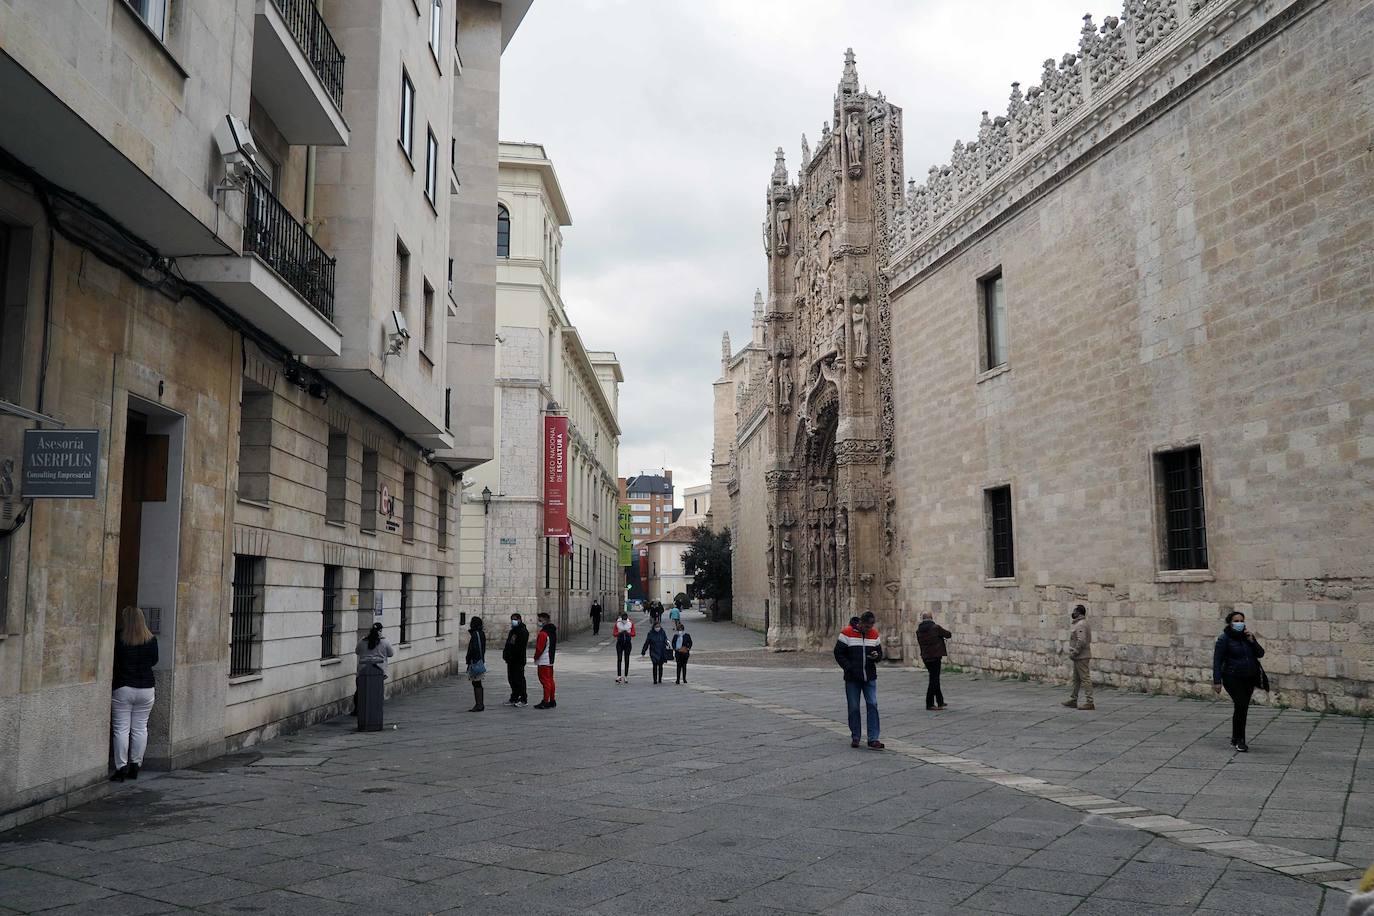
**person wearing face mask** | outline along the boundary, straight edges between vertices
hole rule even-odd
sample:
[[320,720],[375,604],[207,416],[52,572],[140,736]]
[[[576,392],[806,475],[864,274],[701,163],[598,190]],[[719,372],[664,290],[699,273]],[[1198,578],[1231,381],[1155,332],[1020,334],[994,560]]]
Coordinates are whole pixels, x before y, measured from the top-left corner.
[[668,637],[659,620],[656,618],[642,648],[641,655],[649,654],[652,665],[653,682],[656,686],[662,682],[663,670],[670,653]]
[[616,683],[620,685],[628,685],[632,647],[636,632],[634,623],[629,617],[628,613],[622,609],[613,626],[613,631],[615,638],[616,664],[617,670]]
[[1219,694],[1224,687],[1233,703],[1231,746],[1238,752],[1249,752],[1245,734],[1249,706],[1256,687],[1267,690],[1268,682],[1259,661],[1265,653],[1254,634],[1247,629],[1245,615],[1237,610],[1226,615],[1226,624],[1214,647],[1213,664],[1213,691]]
[[481,617],[473,616],[469,628],[469,641],[466,653],[467,674],[474,692],[474,704],[469,711],[474,712],[484,711],[484,689],[482,681],[486,671],[485,655],[486,639]]
[[[1091,629],[1086,619],[1087,611],[1082,604],[1075,606],[1071,614],[1071,624],[1069,638],[1069,656],[1072,666],[1072,696],[1062,704],[1067,707],[1094,711],[1093,692],[1090,667],[1091,657]],[[1080,706],[1077,699],[1081,690],[1084,694],[1084,703]]]
[[686,670],[693,644],[691,635],[687,633],[680,619],[675,626],[675,631],[672,637],[671,646],[676,664],[676,683],[687,683]]
[[525,669],[527,662],[528,630],[523,623],[521,614],[515,613],[511,615],[510,626],[502,653],[503,660],[506,662],[508,679],[511,691],[507,704],[519,708],[525,707],[528,701]]

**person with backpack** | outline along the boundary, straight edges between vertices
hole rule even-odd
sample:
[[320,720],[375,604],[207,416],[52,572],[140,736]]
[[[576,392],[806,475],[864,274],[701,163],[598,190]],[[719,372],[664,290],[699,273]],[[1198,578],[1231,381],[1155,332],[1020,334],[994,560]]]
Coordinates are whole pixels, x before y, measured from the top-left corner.
[[628,684],[632,647],[636,632],[634,622],[630,619],[627,611],[622,609],[613,626],[613,632],[615,639],[616,663],[617,674],[616,683],[620,685]]
[[676,664],[676,684],[687,683],[686,670],[689,657],[693,644],[691,635],[687,633],[680,619],[676,624],[675,631],[672,637],[671,646]]
[[934,622],[931,612],[923,612],[917,630],[917,639],[923,663],[928,672],[928,687],[926,695],[926,708],[930,711],[944,710],[946,707],[941,689],[940,676],[944,659],[948,654],[945,640],[952,638],[952,633]]
[[527,664],[528,630],[519,613],[512,613],[508,632],[501,656],[507,667],[507,675],[511,693],[506,705],[522,708],[528,703],[525,669]]
[[1223,687],[1233,702],[1232,728],[1230,745],[1238,752],[1245,753],[1249,750],[1246,738],[1246,727],[1249,707],[1255,688],[1268,690],[1268,680],[1259,661],[1265,653],[1254,633],[1248,630],[1244,613],[1232,610],[1225,618],[1225,627],[1215,642],[1213,658],[1213,691],[1219,694]]
[[546,612],[538,612],[539,631],[536,641],[535,653],[538,678],[543,690],[543,697],[540,703],[535,705],[535,709],[549,709],[556,708],[554,671],[557,639],[557,627],[552,624],[550,615]]
[[869,610],[860,617],[852,618],[850,624],[841,631],[833,650],[836,661],[842,669],[848,710],[848,722],[851,733],[851,748],[860,748],[863,733],[860,712],[860,699],[866,705],[868,738],[867,745],[872,750],[882,750],[885,746],[880,739],[880,724],[877,697],[877,664],[883,657],[880,635],[875,626],[876,615]]
[[641,656],[649,654],[652,667],[653,685],[662,683],[663,669],[670,653],[667,634],[659,621],[655,619],[643,645]]
[[486,643],[485,635],[481,618],[474,615],[471,619],[469,627],[469,640],[466,653],[467,675],[472,685],[474,696],[474,706],[468,711],[475,712],[484,711],[484,696],[483,677],[486,671],[485,655]]

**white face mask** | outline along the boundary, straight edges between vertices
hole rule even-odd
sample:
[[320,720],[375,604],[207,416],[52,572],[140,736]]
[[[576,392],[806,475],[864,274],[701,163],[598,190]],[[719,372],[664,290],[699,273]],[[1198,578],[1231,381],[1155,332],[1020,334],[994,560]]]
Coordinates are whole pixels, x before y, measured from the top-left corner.
[[511,627],[517,627],[520,625],[521,621],[517,619],[511,619]]

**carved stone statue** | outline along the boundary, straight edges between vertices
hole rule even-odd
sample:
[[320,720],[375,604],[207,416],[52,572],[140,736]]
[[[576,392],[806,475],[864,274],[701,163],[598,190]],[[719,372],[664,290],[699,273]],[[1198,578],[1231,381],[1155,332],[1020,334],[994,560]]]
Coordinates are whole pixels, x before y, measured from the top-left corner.
[[778,200],[775,210],[776,232],[776,243],[779,253],[785,254],[789,243],[791,214],[786,200]]
[[854,361],[857,368],[862,368],[868,356],[868,336],[866,310],[866,303],[860,298],[854,302],[852,312],[854,343]]
[[774,578],[774,557],[775,555],[774,542],[775,535],[774,526],[770,524],[768,528],[768,537],[766,550],[767,564],[767,574],[770,579]]
[[856,112],[849,116],[845,129],[846,146],[848,154],[849,174],[851,178],[858,178],[861,173],[864,150],[864,141],[861,118]]
[[790,582],[793,577],[793,547],[790,530],[784,528],[781,539],[782,565],[783,577],[785,581]]
[[762,236],[765,255],[771,255],[773,247],[772,237],[773,229],[771,220],[765,219],[762,225]]
[[826,578],[829,580],[835,580],[837,572],[837,556],[835,535],[833,530],[827,530],[827,536],[826,545],[824,551],[827,566],[826,571]]
[[776,379],[775,371],[771,359],[768,363],[765,382],[765,395],[771,398],[775,389]]
[[811,157],[811,153],[808,141],[806,136],[803,132],[801,139],[801,166],[803,170],[808,166]]
[[781,364],[781,374],[782,390],[780,400],[780,406],[784,413],[789,412],[794,393],[794,382],[788,360],[784,358]]

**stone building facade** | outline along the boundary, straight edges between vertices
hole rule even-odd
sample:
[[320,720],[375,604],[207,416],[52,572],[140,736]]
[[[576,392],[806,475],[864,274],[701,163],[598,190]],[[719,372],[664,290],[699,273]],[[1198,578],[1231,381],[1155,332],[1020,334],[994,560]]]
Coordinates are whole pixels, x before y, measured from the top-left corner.
[[[452,670],[461,656],[454,585],[459,474],[490,453],[490,431],[454,425],[449,390],[491,400],[492,378],[474,378],[461,359],[495,300],[492,277],[458,275],[445,297],[451,265],[473,262],[469,246],[494,242],[495,113],[501,52],[530,3],[471,0],[406,8],[221,0],[184,4],[20,0],[0,8],[0,497],[0,721],[10,739],[0,743],[0,829],[103,789],[109,753],[109,690],[116,609],[140,605],[159,636],[156,696],[146,766],[182,766],[348,709],[357,634],[380,618],[399,649],[391,690]],[[18,476],[26,427],[97,430],[97,486],[93,499],[32,499]],[[480,226],[454,192],[461,179],[465,194],[487,195]]]
[[[516,611],[530,620],[537,611],[548,611],[564,633],[590,627],[587,609],[593,600],[614,600],[619,588],[615,473],[619,445],[618,396],[624,378],[614,353],[587,349],[562,300],[560,290],[562,228],[572,224],[553,165],[540,144],[503,142],[500,146],[496,318],[496,397],[492,421],[497,437],[494,459],[465,475],[460,594],[463,601],[498,626]],[[568,503],[572,551],[561,555],[556,539],[543,537],[544,475],[543,418],[550,412],[569,417]]]
[[[1374,67],[1374,23],[1357,2],[1143,1],[1098,25],[1085,18],[1077,52],[1047,61],[1038,87],[1014,87],[1006,116],[983,117],[976,140],[956,143],[951,160],[891,197],[874,242],[881,245],[877,289],[890,300],[891,404],[879,405],[880,465],[889,469],[877,505],[887,518],[871,561],[885,572],[875,610],[908,646],[921,611],[929,610],[954,632],[953,661],[987,671],[1060,677],[1067,611],[1084,602],[1095,622],[1096,676],[1120,687],[1190,693],[1208,688],[1212,644],[1227,611],[1244,610],[1266,647],[1273,702],[1354,712],[1374,710],[1374,487],[1374,375],[1368,148],[1372,110],[1365,86]],[[738,545],[736,556],[767,556],[767,537]],[[777,366],[783,350],[770,333],[768,350]]]

